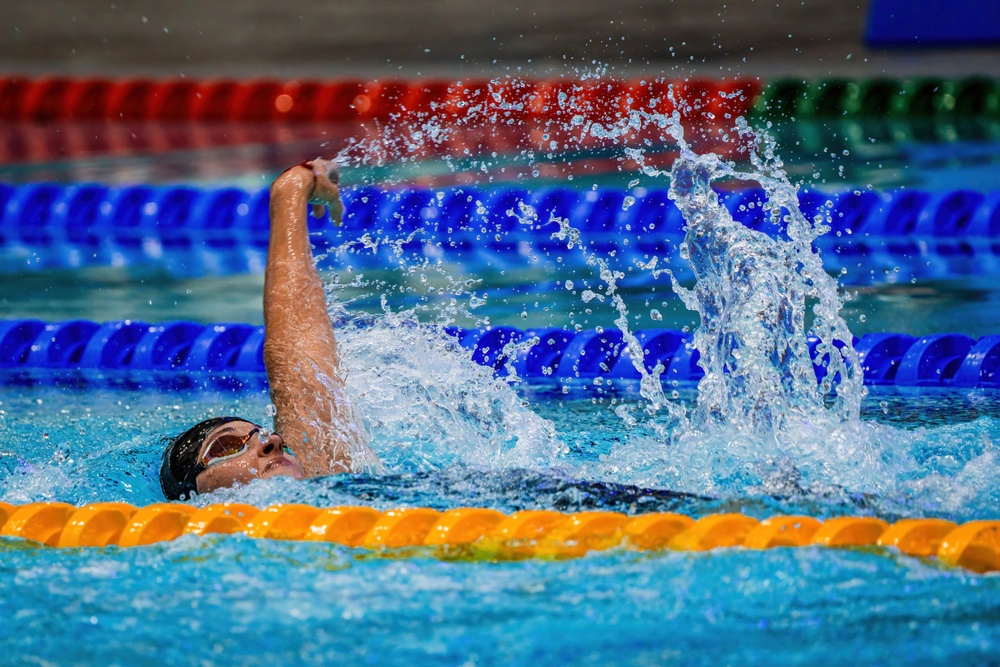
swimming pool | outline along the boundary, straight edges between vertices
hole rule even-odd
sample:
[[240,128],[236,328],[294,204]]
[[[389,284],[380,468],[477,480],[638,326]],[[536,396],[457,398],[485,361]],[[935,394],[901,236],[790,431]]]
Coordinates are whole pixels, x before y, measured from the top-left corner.
[[[138,549],[55,550],[8,539],[1,541],[7,652],[70,663],[326,661],[496,664],[547,662],[632,664],[689,663],[840,663],[846,658],[864,661],[973,662],[995,653],[998,639],[995,578],[884,550],[728,549],[704,553],[607,551],[568,561],[453,562],[421,555],[399,558],[329,545],[214,536],[187,538]],[[508,513],[524,509],[674,511],[698,517],[730,510],[761,518],[783,513],[818,516],[943,517],[958,521],[993,518],[1000,493],[993,476],[999,404],[993,391],[873,387],[861,405],[862,420],[845,429],[797,426],[782,439],[759,438],[735,424],[689,425],[682,435],[670,409],[644,410],[649,402],[631,393],[537,383],[511,388],[438,331],[439,324],[609,327],[619,315],[611,294],[585,262],[551,270],[483,262],[441,267],[406,259],[381,270],[359,252],[354,272],[339,268],[331,290],[352,313],[366,313],[364,328],[344,327],[341,336],[352,385],[387,473],[299,482],[277,479],[196,499],[196,505],[227,501],[263,506],[275,504],[460,507],[485,505]],[[267,399],[259,388],[224,392],[193,389],[56,386],[43,382],[6,384],[0,409],[2,501],[127,502],[141,506],[162,500],[153,471],[160,450],[156,434],[172,433],[204,415],[235,413],[266,420]],[[12,276],[3,314],[18,317],[112,319],[231,321],[258,323],[259,275],[241,273],[185,278],[154,264],[50,270]],[[885,329],[921,335],[956,329],[975,336],[997,333],[992,277],[909,275],[899,280],[860,270],[846,317],[855,335]],[[624,309],[642,325],[692,327],[697,321],[661,279],[626,287]],[[674,403],[695,409],[695,390],[680,385]],[[635,488],[672,489],[692,496],[667,498],[635,492]],[[995,162],[974,166],[982,181],[996,183]],[[983,141],[974,156],[995,155],[995,144]],[[584,302],[585,288],[606,297]],[[77,305],[89,293],[106,299]]]

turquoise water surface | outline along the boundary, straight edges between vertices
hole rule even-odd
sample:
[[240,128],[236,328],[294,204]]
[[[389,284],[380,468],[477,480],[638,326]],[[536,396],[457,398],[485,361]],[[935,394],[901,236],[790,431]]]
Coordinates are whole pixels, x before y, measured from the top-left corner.
[[[761,552],[730,549],[700,554],[603,552],[570,562],[452,563],[426,557],[383,557],[337,546],[213,536],[189,537],[149,547],[56,550],[9,539],[0,541],[0,587],[8,655],[31,656],[61,664],[265,664],[276,660],[395,664],[522,664],[551,661],[572,664],[841,664],[843,660],[973,664],[998,650],[998,579],[894,554],[891,550],[777,549]],[[375,431],[374,447],[391,465],[392,473],[297,482],[278,479],[197,499],[197,505],[234,500],[262,505],[278,502],[434,507],[487,506],[510,512],[520,509],[678,511],[697,516],[720,511],[741,511],[760,518],[785,512],[817,515],[942,516],[958,520],[992,516],[998,500],[993,443],[1000,431],[1000,406],[994,396],[885,394],[868,398],[864,418],[890,434],[885,457],[911,457],[918,463],[873,494],[829,487],[811,492],[791,472],[759,478],[765,462],[721,446],[703,469],[624,472],[609,468],[609,453],[640,468],[648,457],[670,461],[670,452],[656,451],[641,427],[625,431],[607,403],[529,394],[530,411],[552,424],[557,446],[546,466],[501,468],[479,462],[491,434],[447,438]],[[3,501],[55,499],[78,503],[119,500],[141,505],[160,500],[154,472],[159,452],[157,433],[172,433],[211,411],[264,418],[264,396],[39,388],[6,388],[0,407]],[[701,497],[673,498],[641,493],[631,481],[694,492]]]

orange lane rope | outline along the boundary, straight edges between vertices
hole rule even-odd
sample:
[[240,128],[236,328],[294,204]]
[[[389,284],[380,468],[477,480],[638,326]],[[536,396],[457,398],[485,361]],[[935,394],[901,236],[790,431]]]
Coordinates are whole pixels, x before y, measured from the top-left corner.
[[324,508],[298,504],[278,504],[261,509],[245,504],[216,504],[201,508],[179,503],[159,503],[140,508],[124,503],[97,503],[78,508],[67,503],[41,502],[17,506],[0,502],[0,536],[20,538],[55,547],[130,547],[153,544],[189,535],[242,533],[253,538],[325,542],[373,550],[417,548],[430,555],[481,560],[566,559],[605,549],[700,551],[729,547],[760,549],[809,546],[893,548],[906,555],[929,558],[982,573],[1000,570],[1000,521],[972,521],[961,525],[942,519],[905,519],[892,524],[872,517],[838,517],[823,521],[809,516],[775,516],[762,521],[737,513],[712,514],[699,519],[675,513],[653,513],[632,517],[616,512],[590,511],[568,514],[545,510],[527,510],[508,515],[488,508],[461,508],[442,512],[427,508],[396,509],[383,512],[367,507],[348,506]]

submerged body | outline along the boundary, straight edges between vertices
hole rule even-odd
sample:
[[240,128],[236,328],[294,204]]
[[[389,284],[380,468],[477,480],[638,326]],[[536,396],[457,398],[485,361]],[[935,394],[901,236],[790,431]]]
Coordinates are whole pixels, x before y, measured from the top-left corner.
[[274,433],[245,419],[230,417],[205,420],[171,441],[163,456],[160,479],[166,497],[175,499],[272,476],[312,477],[361,469],[378,464],[345,388],[346,370],[341,368],[339,350],[327,309],[325,295],[312,253],[308,232],[308,206],[312,205],[317,216],[328,206],[332,220],[339,225],[343,209],[333,163],[317,159],[287,169],[272,183],[270,191],[270,235],[264,287],[264,311],[265,331],[264,358],[274,410]]

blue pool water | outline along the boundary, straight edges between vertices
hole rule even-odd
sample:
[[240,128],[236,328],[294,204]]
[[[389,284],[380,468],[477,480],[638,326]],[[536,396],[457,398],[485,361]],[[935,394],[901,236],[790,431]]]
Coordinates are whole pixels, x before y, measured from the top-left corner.
[[603,554],[576,561],[491,564],[443,563],[431,560],[363,558],[336,548],[226,538],[102,553],[5,551],[3,593],[17,595],[22,610],[9,625],[19,638],[6,644],[20,653],[64,664],[272,664],[276,661],[365,664],[698,664],[836,664],[848,656],[859,663],[975,664],[996,649],[996,581],[889,556],[805,549],[744,553],[734,550],[703,555],[664,554],[650,557],[624,553]]
[[[886,552],[813,548],[751,552],[735,549],[702,554],[606,552],[567,562],[474,563],[377,556],[334,546],[228,537],[187,538],[139,549],[53,550],[4,539],[1,582],[7,651],[65,664],[220,664],[289,661],[397,664],[514,664],[559,662],[586,664],[840,663],[847,656],[866,662],[974,663],[997,650],[998,580]],[[483,505],[505,510],[554,507],[567,511],[601,508],[630,512],[679,511],[694,515],[734,509],[760,518],[778,513],[912,515],[939,515],[960,519],[991,515],[997,501],[994,456],[988,444],[998,431],[996,405],[957,395],[927,398],[887,396],[869,408],[868,420],[893,425],[898,446],[921,456],[922,479],[896,481],[878,497],[759,488],[737,479],[721,451],[701,476],[681,471],[671,481],[702,493],[708,484],[719,494],[714,499],[644,500],[578,482],[599,477],[630,481],[630,473],[598,473],[601,455],[629,439],[610,410],[587,401],[531,397],[532,411],[551,420],[568,452],[534,468],[505,471],[442,459],[476,459],[477,447],[470,438],[412,443],[388,476],[338,478],[302,484],[280,479],[198,501],[305,502],[321,505],[364,504],[378,507]],[[119,499],[141,504],[159,499],[150,474],[156,458],[155,441],[146,433],[175,431],[196,414],[212,409],[262,415],[264,398],[124,392],[79,393],[39,388],[4,392],[2,434],[5,448],[15,443],[26,460],[3,476],[6,500],[57,498],[78,503]],[[375,446],[384,455],[398,444],[384,433]]]
[[[777,549],[761,552],[727,549],[702,554],[603,552],[572,561],[495,563],[443,561],[421,553],[400,557],[324,545],[217,537],[191,537],[140,549],[53,550],[10,539],[0,540],[0,662],[25,659],[63,664],[263,664],[277,661],[382,664],[840,664],[845,663],[983,664],[1000,652],[1000,577],[947,568],[886,550]],[[815,404],[807,419],[780,423],[692,419],[705,408],[692,388],[682,388],[662,406],[649,396],[584,388],[564,393],[559,385],[512,386],[472,362],[431,323],[612,327],[622,312],[592,266],[540,273],[521,267],[439,267],[403,262],[397,268],[334,269],[329,278],[335,314],[377,313],[370,328],[340,331],[351,387],[386,472],[297,482],[279,478],[194,499],[196,505],[236,501],[262,506],[285,501],[320,505],[491,507],[509,513],[520,509],[677,511],[696,516],[732,510],[760,518],[780,514],[879,516],[888,520],[932,515],[959,521],[996,517],[1000,491],[996,476],[1000,397],[993,391],[873,389],[861,400],[857,415],[839,422]],[[201,417],[231,413],[266,422],[267,397],[261,393],[106,389],[11,385],[0,388],[0,501],[129,502],[139,506],[162,500],[155,475],[163,435],[177,433]],[[260,275],[183,279],[152,268],[91,268],[4,276],[0,317],[259,321]],[[999,333],[999,294],[991,275],[957,277],[855,280],[842,316],[856,336],[873,331]],[[664,274],[656,283],[624,288],[621,303],[633,330],[650,325],[694,328],[700,318],[683,307]],[[984,188],[997,188],[996,144],[982,141],[971,162]],[[851,177],[835,186],[863,186],[871,168],[860,157],[840,156]],[[921,171],[918,181],[955,178],[948,166]],[[602,291],[607,298],[584,300],[584,288]]]

